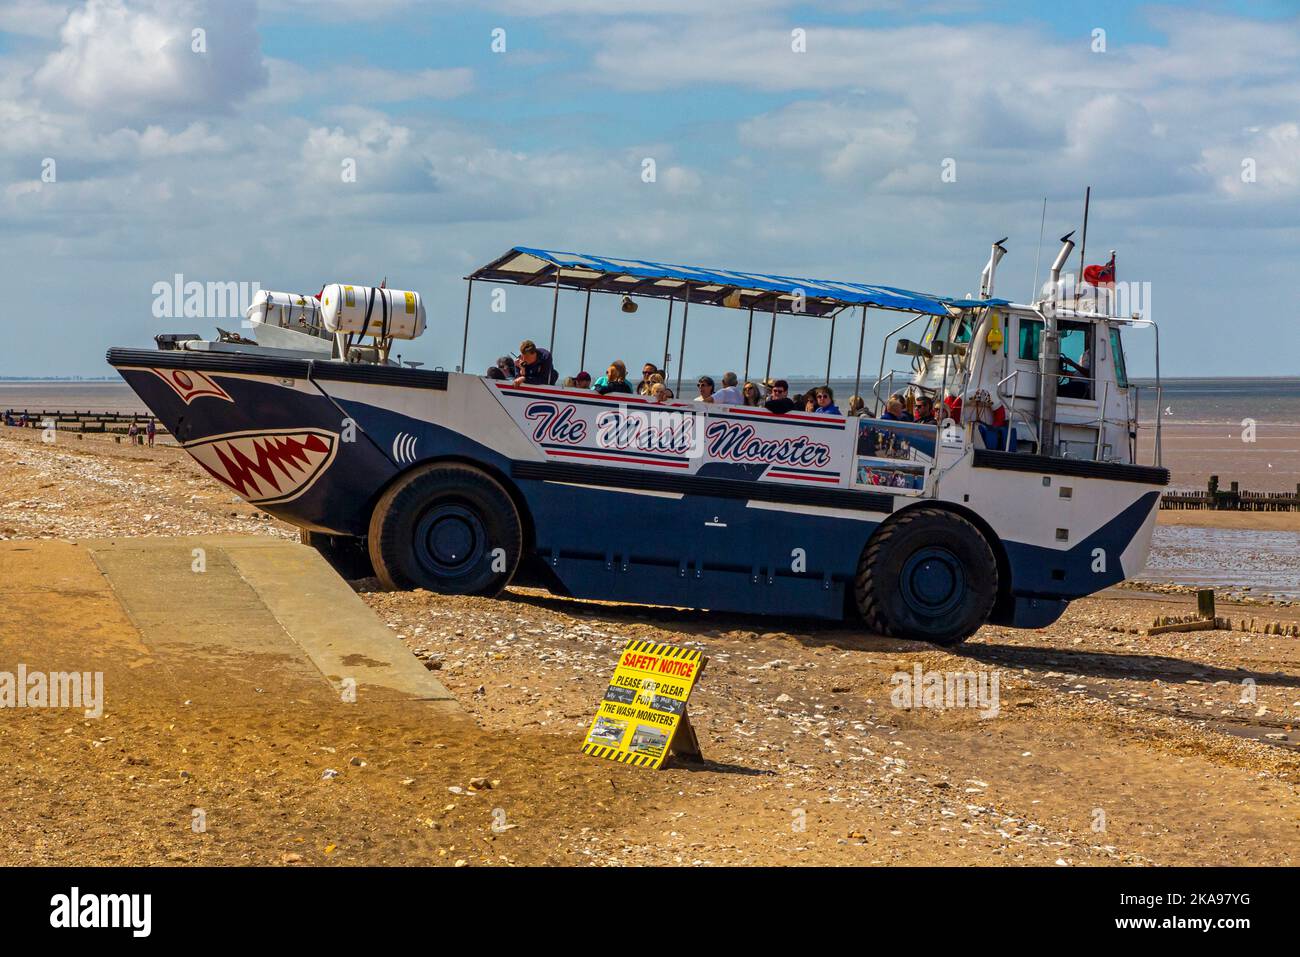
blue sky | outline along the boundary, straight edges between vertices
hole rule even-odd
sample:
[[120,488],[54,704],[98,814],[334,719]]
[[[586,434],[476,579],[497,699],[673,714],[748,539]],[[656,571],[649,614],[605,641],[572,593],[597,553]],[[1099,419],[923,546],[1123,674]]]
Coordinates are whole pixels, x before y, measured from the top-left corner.
[[[1083,187],[1094,186],[1089,261],[1117,248],[1120,278],[1148,283],[1168,376],[1300,374],[1300,331],[1288,287],[1300,252],[1300,4],[1292,2],[1166,4],[836,0],[815,7],[772,0],[418,2],[403,0],[0,0],[0,228],[6,336],[0,375],[103,374],[106,346],[147,343],[156,331],[239,326],[235,318],[155,318],[153,288],[158,281],[258,282],[265,288],[312,292],[328,281],[375,281],[422,291],[429,305],[430,329],[404,356],[447,368],[459,362],[465,273],[516,244],[901,286],[955,295],[973,292],[991,240],[1010,235],[997,292],[1022,301],[1032,290],[1042,199],[1048,198],[1047,242],[1080,224]],[[549,293],[511,289],[502,315],[478,295],[468,366],[478,369],[528,335],[545,341],[551,319]],[[598,302],[586,366],[662,356],[663,307],[650,303],[632,318]],[[744,354],[744,314],[692,312],[686,374],[740,367]],[[786,319],[778,326],[775,371],[798,375],[824,369],[828,327],[814,319]],[[564,296],[556,354],[564,371],[576,371],[582,302]],[[838,333],[832,373],[853,374],[857,330]],[[898,323],[892,313],[871,313],[865,365],[875,368],[879,334]],[[1142,336],[1129,347],[1135,375],[1152,371]],[[767,326],[756,323],[755,354],[765,352]],[[506,52],[491,51],[494,29],[505,29]],[[806,51],[791,49],[793,30],[806,30]],[[192,51],[193,29],[205,30],[206,50]],[[656,162],[655,182],[641,179],[644,159]],[[946,160],[955,164],[956,181],[940,177]]]

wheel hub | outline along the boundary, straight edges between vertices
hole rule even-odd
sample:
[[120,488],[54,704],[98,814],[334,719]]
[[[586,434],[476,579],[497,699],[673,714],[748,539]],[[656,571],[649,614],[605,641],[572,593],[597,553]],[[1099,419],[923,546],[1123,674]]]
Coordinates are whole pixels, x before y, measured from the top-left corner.
[[457,573],[475,565],[482,558],[487,542],[486,531],[480,519],[470,510],[457,504],[442,504],[434,507],[424,514],[417,524],[414,539],[416,553],[422,564],[442,574]]
[[928,546],[919,550],[908,559],[900,577],[900,591],[908,606],[917,612],[928,617],[942,616],[955,610],[961,603],[966,591],[966,577],[960,561],[948,549],[938,546]]

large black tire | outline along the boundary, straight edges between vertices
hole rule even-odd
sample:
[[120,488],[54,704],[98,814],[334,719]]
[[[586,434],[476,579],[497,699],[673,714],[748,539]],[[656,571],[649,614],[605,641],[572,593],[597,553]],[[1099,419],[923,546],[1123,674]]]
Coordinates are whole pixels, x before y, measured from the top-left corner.
[[352,580],[363,579],[374,575],[367,547],[366,539],[358,537],[333,535],[300,529],[300,542],[316,549],[343,579]]
[[939,508],[919,507],[909,509],[884,524],[868,543],[860,559],[855,584],[855,599],[867,627],[884,634],[946,646],[958,645],[987,621],[998,591],[998,566],[988,542],[977,528],[959,515]]
[[421,588],[446,594],[496,595],[509,583],[518,565],[522,546],[521,522],[512,498],[488,473],[468,465],[448,463],[420,467],[401,477],[382,495],[371,516],[368,539],[370,557],[377,577],[386,588],[398,590]]

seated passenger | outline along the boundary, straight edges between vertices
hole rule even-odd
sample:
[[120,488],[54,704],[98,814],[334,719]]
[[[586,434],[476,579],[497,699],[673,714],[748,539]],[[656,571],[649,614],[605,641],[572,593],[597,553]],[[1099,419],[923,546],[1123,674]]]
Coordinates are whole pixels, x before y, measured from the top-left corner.
[[858,417],[863,415],[865,411],[865,401],[860,395],[852,395],[849,401],[847,414],[851,417]]
[[507,379],[507,376],[500,366],[496,365],[493,365],[486,370],[486,377],[490,379],[503,381]]
[[592,387],[592,380],[590,374],[582,370],[574,379],[574,384],[577,389],[584,390],[590,390]]
[[717,391],[714,396],[714,402],[723,405],[738,406],[744,404],[744,398],[738,384],[738,378],[735,372],[727,371],[722,378],[722,388]]
[[762,405],[762,394],[759,386],[755,383],[751,381],[747,381],[744,386],[742,392],[744,406],[757,407]]
[[937,424],[933,398],[927,395],[920,395],[916,401],[915,422],[923,424]]
[[501,356],[496,361],[496,366],[503,373],[502,377],[508,380],[514,380],[519,374],[516,364],[513,358],[509,356]]
[[514,380],[516,385],[526,384],[531,385],[552,385],[557,381],[558,375],[553,368],[551,352],[539,347],[531,340],[524,340],[520,346],[519,364],[523,366],[523,370]]
[[816,412],[816,403],[815,390],[811,390],[800,397],[795,398],[796,406],[801,406],[804,412],[811,413]]
[[980,389],[973,394],[971,404],[971,419],[976,425],[986,449],[1003,450],[1008,443],[1008,419],[1005,406],[1000,403],[996,403],[986,390]]
[[817,388],[814,393],[814,413],[840,415],[840,411],[834,402],[833,393],[829,386]]
[[[642,374],[642,378],[637,386],[636,393],[642,395],[649,395],[652,384],[651,377],[660,372],[656,366],[651,362],[647,362],[643,365]],[[663,381],[661,377],[659,381]]]
[[789,388],[787,380],[777,379],[772,382],[770,396],[763,405],[767,410],[775,414],[785,414],[796,408],[794,401],[788,395]]
[[900,421],[907,421],[909,417],[907,415],[903,396],[899,393],[894,393],[887,402],[885,410],[880,417],[883,420]]
[[706,375],[699,378],[697,382],[698,395],[693,401],[702,403],[711,404],[715,403],[714,392],[714,382],[712,378]]
[[943,409],[937,409],[936,418],[940,420],[941,425],[943,419],[951,419],[960,426],[962,419],[962,398],[950,389],[943,401]]
[[619,393],[632,394],[632,388],[626,380],[627,373],[625,364],[620,360],[615,360],[608,367],[606,374],[595,381],[595,391],[602,395],[613,393]]

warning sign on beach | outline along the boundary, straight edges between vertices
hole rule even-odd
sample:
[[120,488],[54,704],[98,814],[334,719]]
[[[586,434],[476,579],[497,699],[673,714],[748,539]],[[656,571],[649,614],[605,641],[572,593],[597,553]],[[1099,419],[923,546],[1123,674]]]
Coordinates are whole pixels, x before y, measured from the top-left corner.
[[642,767],[659,768],[669,752],[697,759],[703,759],[687,711],[687,702],[694,685],[707,661],[700,652],[666,644],[632,640],[626,645],[584,743],[583,750],[585,754]]

